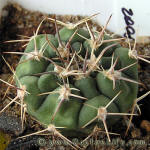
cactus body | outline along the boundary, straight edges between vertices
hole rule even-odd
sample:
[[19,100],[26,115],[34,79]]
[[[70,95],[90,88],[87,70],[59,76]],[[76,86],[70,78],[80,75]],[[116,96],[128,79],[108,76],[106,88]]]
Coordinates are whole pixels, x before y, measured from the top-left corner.
[[[121,94],[108,106],[107,112],[118,113],[123,113],[128,112],[137,96],[138,84],[122,80],[121,77],[136,81],[138,80],[137,71],[137,65],[134,65],[120,72],[116,70],[126,67],[136,62],[135,58],[130,58],[128,54],[129,49],[121,47],[119,44],[108,49],[92,69],[89,73],[86,74],[94,62],[90,64],[92,48],[88,41],[76,34],[74,36],[70,42],[70,53],[69,57],[61,58],[56,50],[59,46],[57,36],[47,35],[49,41],[53,46],[49,45],[45,35],[39,35],[30,41],[24,52],[28,54],[22,56],[19,64],[16,69],[16,74],[19,79],[20,85],[16,79],[17,86],[24,85],[30,94],[26,94],[24,100],[27,106],[28,113],[33,116],[43,124],[47,125],[52,124],[56,126],[66,127],[65,131],[69,130],[75,132],[79,132],[88,133],[96,125],[102,126],[102,121],[98,118],[83,129],[81,129],[83,126],[95,117],[96,117],[98,108],[105,107],[117,94],[121,90]],[[67,43],[76,30],[77,29],[68,29],[65,27],[59,31],[61,41]],[[116,42],[110,42],[104,43],[102,42],[100,46],[95,49],[93,54],[95,58],[98,58],[102,51],[107,47],[115,43]],[[108,116],[106,120],[109,127],[110,126],[118,121],[119,116]],[[35,52],[35,46],[38,53],[43,48],[43,55],[36,60],[35,58],[29,58],[32,52]],[[90,34],[85,30],[79,28],[77,32],[86,38],[90,39]],[[114,72],[108,71],[117,58],[118,60],[114,68]],[[115,87],[112,79],[115,73]],[[108,36],[104,35],[104,39],[112,39]],[[86,52],[88,49],[88,56],[86,59]],[[104,70],[99,70],[101,66],[101,64]],[[51,92],[51,93],[44,95],[45,92]],[[71,61],[73,59],[68,69],[67,67]],[[79,55],[73,56],[74,52]],[[87,65],[83,72],[84,65]],[[68,51],[64,47],[64,51]],[[47,75],[43,73],[47,71]],[[59,104],[60,106],[56,113]],[[91,107],[94,106],[97,110]],[[52,118],[55,113],[54,119]],[[47,60],[51,59],[51,61]]]

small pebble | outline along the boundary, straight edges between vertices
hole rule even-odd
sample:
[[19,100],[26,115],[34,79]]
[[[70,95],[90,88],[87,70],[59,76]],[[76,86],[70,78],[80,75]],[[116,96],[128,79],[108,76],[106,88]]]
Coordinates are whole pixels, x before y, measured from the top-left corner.
[[3,10],[1,16],[4,17],[8,16],[8,11],[7,10]]
[[5,132],[9,132],[15,134],[17,136],[21,134],[21,132],[22,134],[25,128],[25,124],[24,126],[24,129],[22,129],[22,124],[20,118],[16,118],[15,116],[9,116],[5,113],[1,113],[3,114],[0,114],[0,129],[4,131]]
[[144,129],[148,132],[150,132],[150,122],[147,120],[143,120],[140,125],[140,127]]
[[137,138],[141,136],[141,132],[140,129],[136,128],[134,128],[131,132],[132,139],[133,138]]

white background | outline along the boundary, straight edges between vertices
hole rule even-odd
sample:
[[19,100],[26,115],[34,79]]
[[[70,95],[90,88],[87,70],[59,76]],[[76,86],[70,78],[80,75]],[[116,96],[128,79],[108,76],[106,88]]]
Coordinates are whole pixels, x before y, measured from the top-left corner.
[[[126,26],[123,15],[120,8],[124,7],[127,9],[131,9],[135,13],[132,17],[135,23],[133,26],[134,28],[137,32],[138,36],[149,36],[150,34],[150,1],[148,0],[9,0],[7,1],[16,2],[20,4],[24,7],[31,10],[36,11],[40,11],[45,13],[54,14],[69,14],[78,15],[76,14],[83,15],[91,15],[95,13],[99,13],[101,14],[96,17],[96,19],[100,24],[105,25],[106,21],[110,15],[111,14],[113,14],[112,18],[108,26],[108,29],[112,31],[121,35],[125,32],[125,26]],[[0,11],[3,6],[3,5],[7,0],[1,0],[0,0]]]

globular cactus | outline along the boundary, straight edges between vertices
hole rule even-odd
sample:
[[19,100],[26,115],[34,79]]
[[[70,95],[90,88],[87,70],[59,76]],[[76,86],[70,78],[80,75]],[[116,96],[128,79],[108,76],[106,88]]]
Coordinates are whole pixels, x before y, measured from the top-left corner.
[[[117,41],[104,33],[105,28],[100,32],[92,31],[89,27],[86,19],[75,25],[70,26],[54,19],[48,18],[55,23],[57,32],[56,36],[47,34],[34,35],[28,44],[24,52],[16,69],[16,84],[20,89],[24,89],[25,93],[19,96],[24,99],[28,113],[33,116],[42,124],[48,127],[51,125],[55,125],[57,127],[66,127],[61,129],[64,134],[72,135],[78,133],[89,134],[96,125],[102,128],[104,123],[105,129],[117,122],[120,117],[118,115],[128,112],[137,96],[138,86],[138,81],[137,60],[133,56],[130,49],[121,47],[121,45],[116,42]],[[81,28],[77,25],[86,21],[87,28],[88,30]],[[66,26],[59,30],[58,31],[57,24],[62,24]]]

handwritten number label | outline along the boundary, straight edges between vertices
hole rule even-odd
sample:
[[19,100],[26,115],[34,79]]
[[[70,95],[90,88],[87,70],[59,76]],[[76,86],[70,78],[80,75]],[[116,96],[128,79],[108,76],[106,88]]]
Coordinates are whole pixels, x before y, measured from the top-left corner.
[[127,26],[132,25],[134,25],[134,21],[132,20],[130,16],[126,16],[124,17],[125,21],[125,22]]
[[133,16],[133,12],[132,9],[127,10],[126,8],[122,8],[122,14],[123,12],[124,16],[129,16],[127,15]]
[[131,16],[133,16],[133,12],[132,9],[128,9],[128,10],[125,8],[123,8],[121,9],[124,16],[124,18],[126,25],[126,33],[124,33],[124,36],[127,37],[128,35],[128,38],[133,39],[135,39],[131,36],[134,34],[135,34],[135,29],[133,28],[134,22],[135,21],[133,21]]

